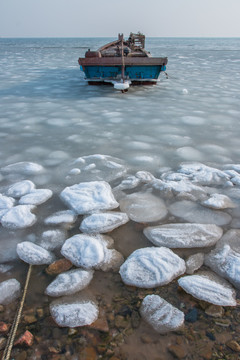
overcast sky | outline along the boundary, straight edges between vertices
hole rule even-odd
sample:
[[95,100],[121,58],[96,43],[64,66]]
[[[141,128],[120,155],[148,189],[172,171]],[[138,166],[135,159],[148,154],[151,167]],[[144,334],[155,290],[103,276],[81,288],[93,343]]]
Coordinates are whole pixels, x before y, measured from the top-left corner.
[[124,33],[127,37],[130,32],[142,31],[146,36],[173,37],[240,37],[240,0],[0,0],[0,37],[105,37],[116,37],[119,32]]

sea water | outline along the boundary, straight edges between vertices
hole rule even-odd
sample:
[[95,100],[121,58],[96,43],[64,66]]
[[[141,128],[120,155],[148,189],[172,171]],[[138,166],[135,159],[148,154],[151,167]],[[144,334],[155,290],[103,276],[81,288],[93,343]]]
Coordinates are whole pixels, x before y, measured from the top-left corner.
[[[2,281],[14,274],[14,266],[17,261],[16,244],[26,240],[34,242],[43,231],[50,229],[42,220],[54,212],[67,209],[59,199],[59,194],[66,186],[88,180],[106,180],[113,186],[117,186],[126,174],[131,175],[139,171],[149,171],[156,177],[168,170],[176,170],[182,162],[197,162],[220,169],[227,165],[240,163],[240,149],[239,145],[240,125],[240,38],[146,38],[146,48],[155,57],[168,57],[167,74],[162,73],[156,86],[132,86],[127,93],[118,92],[111,86],[89,86],[84,79],[84,73],[79,70],[78,58],[83,57],[88,48],[95,50],[113,38],[26,39],[0,38],[0,168],[20,162],[31,162],[41,165],[44,169],[43,173],[32,176],[15,172],[0,172],[0,193],[5,193],[9,186],[19,181],[29,179],[33,181],[37,188],[50,189],[53,193],[53,198],[38,208],[38,221],[34,226],[15,231],[0,227],[1,249],[0,261],[4,266],[0,275]],[[141,247],[149,246],[149,242],[131,224],[116,237],[118,250],[126,257],[134,250]],[[110,156],[108,167],[104,168],[96,163],[101,160],[101,155]],[[71,230],[65,229],[68,237]],[[98,154],[95,158],[86,156]]]

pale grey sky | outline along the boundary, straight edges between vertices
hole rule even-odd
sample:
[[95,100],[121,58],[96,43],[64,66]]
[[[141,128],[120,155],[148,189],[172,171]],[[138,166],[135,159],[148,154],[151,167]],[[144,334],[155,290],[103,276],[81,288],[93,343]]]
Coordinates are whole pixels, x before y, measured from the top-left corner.
[[0,37],[91,37],[102,36],[116,37],[119,32],[123,33],[128,36],[130,32],[142,31],[146,36],[173,37],[240,37],[240,0],[0,0]]

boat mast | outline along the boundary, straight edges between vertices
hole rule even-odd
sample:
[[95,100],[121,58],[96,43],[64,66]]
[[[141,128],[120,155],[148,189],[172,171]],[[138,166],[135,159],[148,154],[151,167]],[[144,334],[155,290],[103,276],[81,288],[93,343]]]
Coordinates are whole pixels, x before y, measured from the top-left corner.
[[119,35],[119,36],[121,40],[121,50],[122,66],[122,73],[121,75],[122,79],[123,84],[124,82],[124,75],[125,69],[124,56],[124,52],[123,45],[124,47],[123,40],[123,34]]

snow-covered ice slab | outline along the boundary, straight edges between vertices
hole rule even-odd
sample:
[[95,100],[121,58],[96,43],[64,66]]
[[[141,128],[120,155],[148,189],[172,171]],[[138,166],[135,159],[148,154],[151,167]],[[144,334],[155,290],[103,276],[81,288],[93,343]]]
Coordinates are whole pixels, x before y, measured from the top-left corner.
[[24,180],[19,182],[18,182],[10,186],[6,192],[6,195],[10,196],[14,198],[19,198],[31,192],[35,189],[35,185],[32,181],[28,180]]
[[184,194],[186,196],[192,195],[194,198],[198,199],[206,195],[206,191],[200,186],[194,184],[188,180],[184,179],[178,180],[180,181],[170,180],[164,181],[159,179],[155,179],[152,184],[153,188],[162,192],[163,192],[164,196],[168,198],[175,196],[180,194],[183,198]]
[[92,300],[83,295],[78,295],[76,294],[72,296],[67,296],[53,301],[50,305],[50,312],[55,322],[61,327],[71,327],[71,328],[89,325],[97,320],[99,312],[97,304]]
[[196,253],[198,254],[194,254],[188,257],[186,261],[186,273],[188,274],[192,274],[202,266],[204,262],[204,253]]
[[45,224],[50,225],[69,224],[73,224],[77,219],[77,214],[71,210],[62,210],[64,211],[59,211],[47,217],[44,221]]
[[186,268],[184,260],[182,259],[171,250],[167,248],[163,247],[158,248],[154,247],[149,247],[136,250],[130,255],[120,268],[120,274],[124,283],[128,285],[136,286],[142,288],[151,288],[167,284],[177,277],[185,272]]
[[161,220],[166,217],[168,212],[165,205],[164,201],[156,196],[148,192],[143,193],[142,191],[138,193],[134,193],[127,196],[120,200],[120,209],[128,215],[131,220],[138,222],[152,222]]
[[215,209],[221,210],[222,209],[233,208],[237,207],[237,203],[236,205],[228,196],[221,194],[212,194],[209,199],[206,200],[202,202],[202,206],[203,205],[210,208]]
[[221,211],[209,209],[194,202],[186,200],[182,200],[174,203],[169,206],[169,210],[174,216],[179,217],[187,221],[192,223],[215,224],[219,226],[226,225],[230,223],[232,219],[230,215]]
[[94,271],[93,270],[75,269],[74,269],[58,275],[53,282],[50,283],[46,289],[45,293],[50,296],[57,297],[59,296],[75,294],[77,292],[86,288],[91,281],[92,280]]
[[236,288],[240,289],[240,253],[233,250],[231,248],[229,245],[225,245],[221,248],[217,248],[211,251],[210,253],[206,255],[204,263],[208,266],[219,275],[230,281]]
[[184,313],[157,295],[147,295],[143,300],[141,305],[140,310],[141,315],[145,321],[149,323],[157,332],[162,334],[179,329],[184,323]]
[[87,214],[95,211],[102,210],[110,210],[118,207],[119,205],[115,199],[113,195],[112,190],[110,186],[107,182],[103,181],[93,181],[91,182],[86,182],[67,187],[61,192],[60,196],[63,202],[78,214]]
[[115,192],[117,190],[122,190],[133,189],[140,185],[141,181],[140,179],[135,176],[128,176],[127,178],[123,179],[121,183],[115,188],[114,187]]
[[17,163],[11,164],[1,168],[1,171],[4,173],[17,173],[25,175],[35,175],[43,172],[44,170],[44,169],[40,164],[29,162],[19,162]]
[[42,204],[52,197],[53,193],[51,190],[47,189],[36,189],[32,191],[32,192],[25,195],[20,198],[19,203],[20,204],[25,205],[38,205]]
[[30,211],[36,208],[32,205],[19,205],[10,209],[2,216],[1,221],[2,226],[11,229],[20,229],[29,227],[33,225],[37,220],[36,216]]
[[20,296],[21,290],[21,286],[19,282],[15,279],[10,279],[0,283],[0,304],[5,305],[6,305],[12,302]]
[[17,246],[17,253],[20,259],[29,264],[35,265],[39,265],[48,264],[52,263],[55,259],[54,255],[47,250],[31,242],[27,241],[20,243]]
[[80,230],[85,233],[105,233],[109,232],[122,225],[128,222],[129,220],[127,214],[120,212],[102,212],[104,213],[99,213],[93,214],[84,218],[80,226]]
[[134,175],[143,183],[151,183],[154,179],[155,181],[155,177],[152,175],[153,174],[147,171],[139,171]]
[[198,299],[217,305],[224,306],[236,306],[236,293],[233,287],[225,280],[221,278],[215,274],[211,272],[203,272],[198,274],[186,276],[181,278],[178,280],[179,286],[183,288],[185,291]]
[[205,247],[214,245],[221,237],[224,231],[219,227],[213,224],[203,224],[179,223],[175,223],[171,224],[162,225],[158,226],[148,227],[144,229],[144,234],[154,245],[159,246],[164,246],[170,248],[186,248]]
[[12,208],[14,206],[15,200],[11,197],[5,196],[0,193],[0,210],[4,210]]
[[64,243],[66,239],[66,235],[65,231],[57,229],[55,230],[48,230],[43,232],[41,238],[41,239],[38,245],[42,247],[47,250],[52,251],[56,249],[60,249]]

